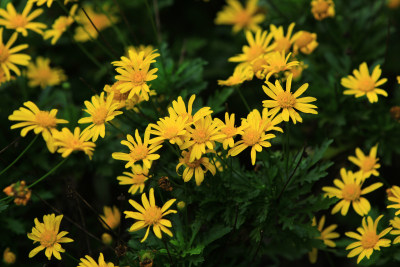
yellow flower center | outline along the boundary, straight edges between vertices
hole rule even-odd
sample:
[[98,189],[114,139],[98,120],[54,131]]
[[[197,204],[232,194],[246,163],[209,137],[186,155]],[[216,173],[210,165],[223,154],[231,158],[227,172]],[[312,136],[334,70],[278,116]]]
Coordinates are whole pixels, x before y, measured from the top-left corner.
[[264,50],[262,46],[256,44],[252,46],[251,46],[247,52],[247,61],[251,61],[257,58],[264,53]]
[[221,132],[226,135],[226,138],[229,138],[235,135],[236,133],[236,128],[232,126],[226,126],[225,128],[221,129]]
[[267,65],[267,63],[265,59],[263,58],[258,58],[260,59],[256,59],[252,64],[253,70],[254,73],[258,73],[256,72],[264,70],[264,67],[261,66],[266,65]]
[[174,125],[172,125],[166,128],[165,129],[163,135],[164,138],[169,139],[176,137],[179,131],[179,129]]
[[323,13],[327,12],[327,11],[329,7],[329,3],[324,1],[321,1],[317,2],[313,9],[314,9],[314,12],[319,13]]
[[103,107],[99,107],[99,109],[98,107],[92,116],[93,122],[93,123],[99,125],[104,124],[107,116],[108,112],[107,108]]
[[359,90],[367,92],[374,90],[375,86],[375,84],[374,80],[370,77],[364,77],[358,81],[358,86]]
[[131,75],[131,80],[134,84],[138,86],[139,85],[141,85],[145,83],[145,80],[146,76],[144,72],[145,71],[139,70],[138,71],[134,71]]
[[15,29],[20,27],[23,28],[27,25],[28,21],[27,21],[26,17],[25,17],[20,14],[16,14],[15,17],[11,18],[10,20],[11,28],[13,28]]
[[361,168],[364,172],[369,171],[373,169],[376,162],[376,159],[372,157],[367,156],[367,158],[366,156],[364,160],[363,160]]
[[148,154],[148,150],[147,146],[143,145],[139,145],[135,147],[130,153],[131,158],[135,161],[137,161],[142,160],[146,158]]
[[35,120],[37,123],[39,125],[44,128],[52,128],[56,126],[56,120],[53,116],[52,117],[48,111],[39,111],[35,116]]
[[292,94],[291,92],[287,92],[286,91],[279,93],[277,96],[278,105],[282,108],[293,108],[296,103],[296,99]]
[[209,137],[205,129],[197,129],[192,133],[192,137],[195,142],[195,143],[199,144],[204,143],[209,140]]
[[296,45],[300,48],[305,47],[313,41],[313,38],[311,33],[307,32],[303,32],[300,36],[295,42]]
[[362,247],[365,249],[373,248],[379,240],[379,236],[374,232],[370,231],[367,231],[362,237],[361,244],[362,242]]
[[344,200],[351,201],[353,201],[358,200],[361,194],[361,189],[359,185],[355,184],[346,184],[342,190],[342,195]]
[[158,223],[159,221],[162,217],[162,213],[160,208],[156,206],[155,206],[147,209],[143,215],[144,219],[144,222],[148,225],[152,225]]
[[235,23],[236,23],[243,27],[249,24],[250,24],[251,18],[251,14],[250,14],[245,10],[240,10],[236,15],[235,19]]
[[47,84],[48,81],[52,79],[52,73],[49,67],[47,65],[46,67],[42,67],[38,69],[37,70],[35,77],[37,79],[41,81],[42,82]]
[[252,146],[258,143],[260,138],[261,137],[259,132],[257,130],[253,129],[249,128],[251,129],[247,129],[242,136],[242,138],[244,142],[244,144],[249,145],[247,146]]
[[56,242],[57,238],[57,234],[56,232],[52,230],[48,230],[46,229],[42,234],[40,237],[40,244],[45,247],[52,247]]
[[4,45],[0,44],[0,63],[4,63],[8,61],[9,55],[9,51]]
[[288,52],[290,50],[291,44],[289,39],[284,37],[275,41],[276,44],[275,51],[283,51]]
[[[91,16],[90,17],[93,23],[99,31],[109,26],[110,25],[110,21],[108,19],[106,15],[102,14],[94,14]],[[93,27],[90,22],[88,25],[88,26],[91,26],[92,29]]]
[[134,180],[134,184],[141,184],[145,182],[147,178],[144,174],[135,174],[133,180]]

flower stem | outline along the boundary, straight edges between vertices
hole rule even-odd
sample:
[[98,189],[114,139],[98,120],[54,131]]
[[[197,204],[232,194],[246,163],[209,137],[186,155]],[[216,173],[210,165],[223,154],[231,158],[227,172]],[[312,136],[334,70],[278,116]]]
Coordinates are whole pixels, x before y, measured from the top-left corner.
[[43,180],[58,169],[68,158],[65,158],[60,162],[48,172],[44,175],[38,179],[33,183],[31,184],[27,187],[28,189],[31,188]]
[[247,102],[242,93],[243,92],[241,92],[239,87],[235,87],[235,89],[238,93],[247,110],[249,111],[247,112],[251,112],[251,110]]
[[4,169],[0,172],[0,176],[1,175],[5,172],[17,162],[28,150],[33,144],[35,142],[39,135],[36,135],[34,138],[28,145],[20,154],[15,160]]

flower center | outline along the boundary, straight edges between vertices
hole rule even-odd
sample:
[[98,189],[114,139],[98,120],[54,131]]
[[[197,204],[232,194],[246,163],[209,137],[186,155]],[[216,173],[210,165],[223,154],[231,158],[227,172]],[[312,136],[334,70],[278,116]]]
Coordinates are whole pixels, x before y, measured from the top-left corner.
[[7,61],[9,57],[9,51],[5,46],[0,44],[0,63],[3,63]]
[[367,156],[362,163],[362,167],[361,168],[364,172],[372,170],[376,162],[376,159],[371,157]]
[[[93,23],[99,31],[104,29],[105,28],[109,26],[109,21],[106,15],[102,14],[96,14],[91,17],[91,19]],[[91,23],[90,26],[92,26]]]
[[295,42],[296,44],[299,48],[305,47],[313,41],[313,38],[311,33],[307,32],[303,32],[300,36]]
[[49,81],[52,77],[52,74],[49,67],[43,67],[37,70],[36,78],[40,80],[45,83]]
[[35,120],[37,123],[39,125],[44,128],[52,128],[56,126],[56,120],[53,116],[52,117],[48,111],[39,111],[35,116]]
[[247,129],[242,136],[244,143],[245,144],[249,146],[252,146],[259,142],[260,137],[260,133],[257,130],[253,129],[249,128],[251,129]]
[[138,85],[142,85],[145,81],[145,75],[142,70],[136,70],[138,71],[134,71],[131,76],[131,80],[134,84]]
[[44,231],[41,236],[40,244],[45,247],[51,247],[55,244],[57,239],[57,235],[54,231],[45,229],[45,233]]
[[20,14],[16,14],[15,17],[14,17],[10,20],[11,28],[15,28],[14,29],[21,27],[21,28],[25,27],[28,21],[27,21],[26,17],[25,17]]
[[256,72],[264,70],[264,67],[261,66],[266,65],[267,65],[267,63],[265,59],[263,58],[258,58],[260,59],[256,59],[252,64],[253,70],[254,73],[258,73]]
[[195,142],[199,144],[204,143],[209,140],[209,135],[208,137],[207,133],[205,129],[197,129],[193,132],[192,137]]
[[283,91],[285,92],[282,92],[277,95],[277,99],[278,103],[281,108],[293,108],[296,103],[296,98],[291,94],[293,93],[289,92]]
[[275,41],[276,44],[275,51],[283,51],[288,52],[290,50],[291,44],[288,38],[283,37]]
[[361,194],[361,189],[359,185],[353,184],[346,184],[342,190],[342,195],[344,200],[351,201],[353,201],[358,200]]
[[144,174],[135,174],[133,180],[134,180],[134,184],[141,184],[145,182],[147,178]]
[[231,126],[226,126],[225,128],[221,129],[221,132],[226,135],[226,138],[229,138],[235,135],[236,133],[236,128]]
[[361,244],[362,242],[362,247],[365,249],[373,248],[379,240],[379,236],[374,232],[370,231],[367,231],[362,237]]
[[372,91],[375,87],[375,83],[371,77],[366,77],[359,80],[358,85],[359,90],[367,92]]
[[166,128],[165,129],[163,135],[164,138],[169,139],[176,137],[179,131],[177,127],[173,125],[171,126],[170,126]]
[[108,112],[107,108],[103,107],[99,107],[99,109],[98,107],[92,116],[93,122],[93,123],[99,125],[104,124],[107,116]]
[[236,15],[235,22],[241,26],[243,26],[242,27],[247,25],[250,24],[251,19],[251,15],[245,10],[240,10]]
[[148,154],[148,150],[147,146],[143,145],[137,145],[130,153],[130,155],[134,161],[137,161],[142,160],[146,158]]
[[247,52],[247,61],[251,61],[257,58],[264,53],[264,50],[262,46],[256,44],[252,46],[251,46]]
[[323,13],[327,12],[327,11],[329,7],[329,3],[324,1],[319,1],[314,7],[314,11],[318,13]]
[[143,215],[144,219],[144,222],[148,225],[152,225],[158,223],[159,221],[162,217],[162,213],[160,208],[156,206],[148,208]]

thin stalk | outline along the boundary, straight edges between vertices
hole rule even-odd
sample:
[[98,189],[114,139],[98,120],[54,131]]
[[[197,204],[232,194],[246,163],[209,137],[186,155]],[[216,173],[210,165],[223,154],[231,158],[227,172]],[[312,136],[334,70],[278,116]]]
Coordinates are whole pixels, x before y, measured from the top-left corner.
[[288,179],[289,175],[288,165],[290,154],[290,150],[289,146],[290,140],[289,123],[291,122],[286,122],[285,125],[285,138],[286,136],[285,145],[285,152],[284,150],[285,164],[286,180]]
[[172,265],[173,267],[173,263],[171,255],[167,244],[165,240],[163,238],[162,240],[163,242],[168,254],[171,266]]
[[237,86],[236,85],[235,89],[238,93],[247,110],[249,111],[247,112],[251,112],[251,110],[248,104],[241,91],[240,92],[240,88]]
[[148,0],[144,0],[147,10],[149,18],[151,22],[152,27],[155,37],[157,44],[161,43],[160,42],[160,39],[159,41],[158,36],[157,29],[154,22],[152,14],[150,7],[148,3]]
[[15,160],[4,169],[0,172],[0,176],[1,175],[5,172],[17,162],[29,149],[37,139],[39,135],[36,135],[34,138],[28,145],[19,155]]
[[44,175],[38,179],[33,183],[26,187],[29,188],[27,189],[31,188],[43,180],[57,170],[68,158],[65,158],[60,162],[48,172]]
[[123,20],[124,20],[125,25],[126,25],[128,30],[132,36],[134,40],[134,41],[137,45],[139,43],[136,37],[136,36],[133,31],[128,20],[127,19],[117,0],[113,0],[119,11]]

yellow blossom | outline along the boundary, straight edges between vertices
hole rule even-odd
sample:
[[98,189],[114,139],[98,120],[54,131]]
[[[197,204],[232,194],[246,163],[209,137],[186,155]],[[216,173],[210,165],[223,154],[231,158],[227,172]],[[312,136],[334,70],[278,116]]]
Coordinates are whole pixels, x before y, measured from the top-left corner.
[[312,7],[311,11],[313,15],[316,20],[322,20],[328,17],[333,17],[335,16],[335,12],[334,3],[332,0],[312,0],[311,3],[311,7]]
[[91,256],[87,255],[86,254],[85,258],[80,258],[80,261],[78,267],[117,267],[119,266],[114,266],[114,264],[110,262],[105,262],[104,257],[102,253],[100,253],[98,261],[98,264]]
[[388,205],[387,208],[392,208],[396,209],[396,211],[395,215],[399,215],[400,213],[400,187],[395,185],[391,188],[391,195],[388,195],[388,200],[392,202],[394,202],[394,204]]
[[226,112],[225,115],[225,123],[216,117],[215,121],[222,126],[220,130],[220,132],[225,136],[221,139],[216,141],[223,143],[223,147],[226,151],[230,146],[231,149],[234,145],[234,137],[239,134],[243,134],[243,125],[239,126],[240,127],[235,127],[235,114],[231,114],[230,116],[228,112]]
[[380,166],[378,162],[379,158],[376,157],[378,144],[375,145],[375,146],[371,148],[369,155],[367,156],[362,152],[360,148],[356,148],[356,157],[350,155],[347,159],[356,165],[360,168],[359,172],[362,174],[363,178],[364,179],[368,178],[372,175],[377,176],[379,176],[379,172],[376,170],[381,167]]
[[249,71],[251,71],[251,67],[250,66],[242,65],[238,65],[234,70],[233,74],[226,80],[218,80],[218,85],[225,86],[233,86],[241,84],[245,81],[251,79],[251,76],[249,75]]
[[390,232],[391,235],[396,235],[398,236],[394,239],[393,244],[395,244],[400,243],[400,218],[395,216],[393,220],[390,220],[390,224],[396,229]]
[[295,23],[291,23],[288,28],[286,35],[285,37],[284,32],[282,25],[277,28],[277,27],[271,23],[270,28],[270,32],[274,39],[274,50],[279,52],[284,51],[285,53],[289,53],[291,47],[295,40],[295,36],[292,37],[292,33],[295,26]]
[[[105,229],[109,229],[108,227],[112,228],[110,229],[115,229],[119,226],[120,222],[121,215],[119,209],[115,206],[111,207],[105,206],[103,207],[104,215],[100,215],[102,221],[100,220],[102,224]],[[104,223],[104,222],[107,224],[106,226]]]
[[131,185],[127,193],[131,193],[133,196],[139,190],[140,194],[144,191],[145,183],[150,177],[151,179],[151,175],[149,175],[149,170],[150,169],[145,166],[141,167],[143,166],[135,164],[131,167],[131,172],[124,172],[122,173],[126,176],[118,176],[117,179],[118,180],[120,185]]
[[169,107],[168,110],[169,113],[171,118],[182,117],[183,120],[186,120],[186,123],[189,124],[193,123],[197,121],[202,118],[204,118],[213,112],[210,108],[211,107],[203,107],[196,112],[196,113],[192,115],[193,107],[193,103],[195,99],[196,95],[192,95],[189,100],[188,103],[187,110],[186,107],[185,103],[180,95],[178,99],[173,101],[172,103],[172,107]]
[[81,132],[80,128],[78,127],[75,128],[73,134],[69,129],[64,127],[61,132],[57,130],[53,131],[54,142],[54,146],[58,147],[57,152],[62,154],[62,157],[66,158],[74,151],[83,151],[87,156],[88,154],[89,159],[92,159],[93,151],[95,146],[95,143],[88,141],[90,138],[87,131],[86,133]]
[[16,256],[15,253],[12,252],[8,246],[3,253],[3,262],[6,264],[14,264],[16,260]]
[[66,32],[69,26],[74,22],[73,18],[78,7],[77,3],[71,7],[71,8],[68,16],[61,16],[55,20],[53,24],[52,23],[52,28],[45,31],[43,36],[44,36],[45,41],[46,40],[51,38],[51,45],[55,45],[64,32]]
[[295,55],[298,54],[299,51],[307,55],[312,53],[318,45],[318,42],[316,41],[317,37],[317,33],[312,33],[305,31],[299,31],[293,35],[293,39],[295,40],[293,44],[293,51]]
[[269,53],[266,58],[266,63],[268,63],[264,66],[266,75],[265,79],[268,81],[270,77],[274,74],[279,74],[277,73],[283,72],[292,68],[298,65],[300,63],[297,61],[293,60],[288,63],[289,59],[290,59],[291,53],[289,53],[285,58],[285,51],[282,50],[281,52],[276,51],[276,52]]
[[53,86],[61,84],[64,81],[66,81],[67,77],[64,72],[61,68],[50,68],[50,59],[41,57],[36,57],[36,64],[30,63],[27,67],[27,76],[29,80],[28,85],[31,87],[39,86],[43,89],[48,86]]

